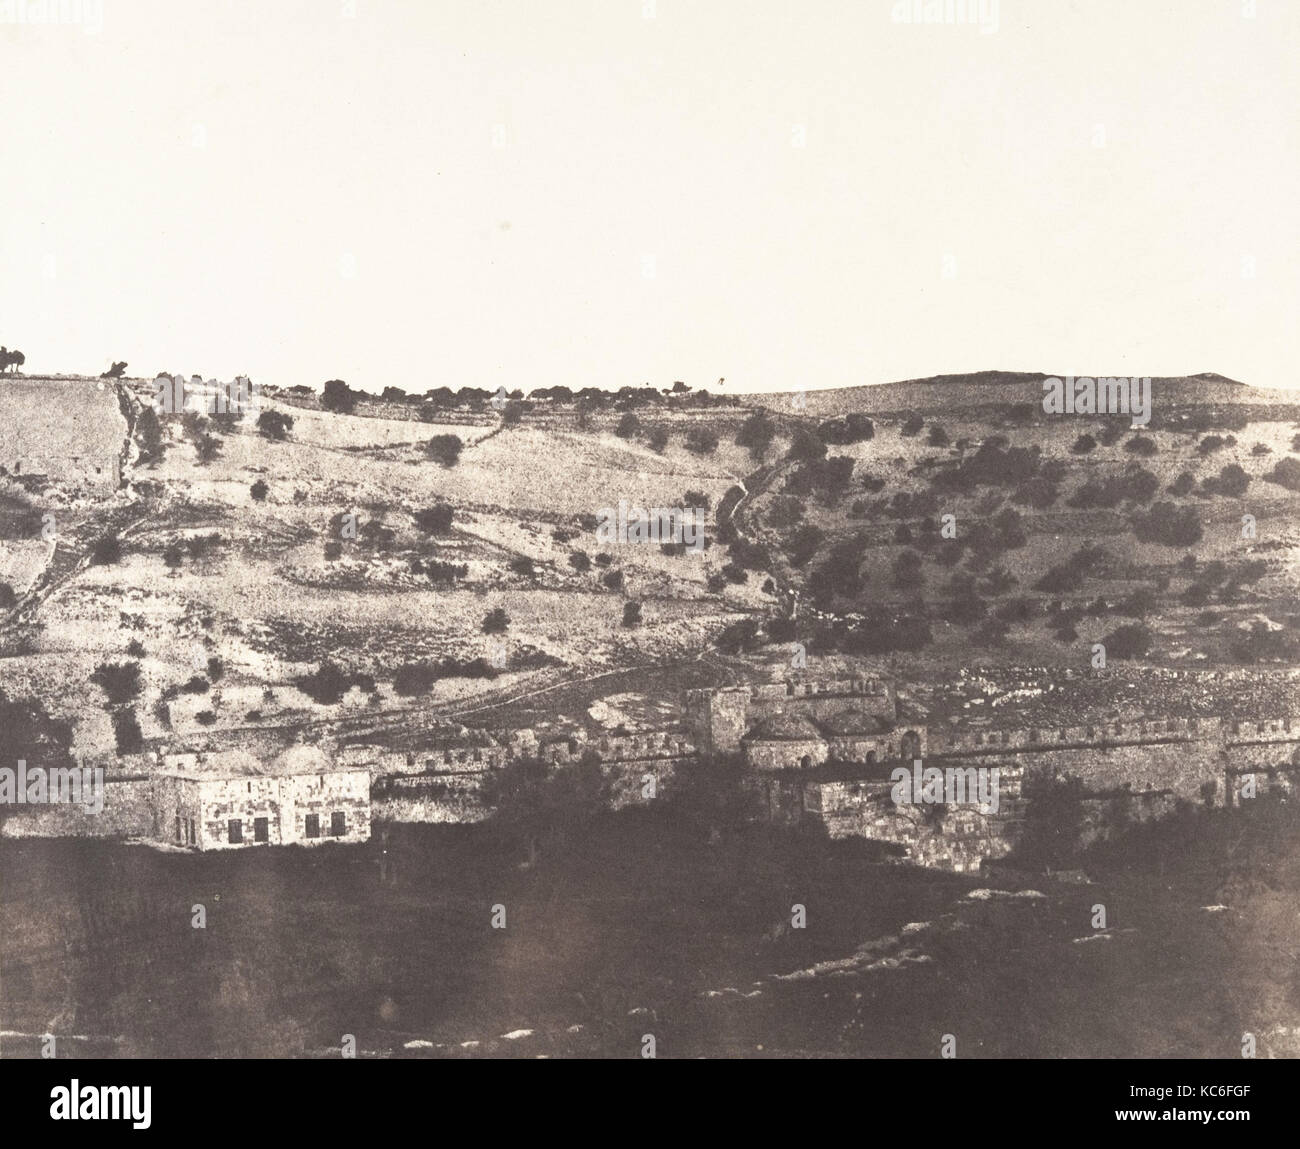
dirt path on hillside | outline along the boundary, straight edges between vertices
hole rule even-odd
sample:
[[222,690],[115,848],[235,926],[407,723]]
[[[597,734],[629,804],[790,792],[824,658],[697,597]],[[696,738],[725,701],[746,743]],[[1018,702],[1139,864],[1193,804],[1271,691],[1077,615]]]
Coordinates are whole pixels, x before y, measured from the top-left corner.
[[91,565],[91,550],[99,539],[111,535],[124,542],[146,524],[150,511],[148,504],[141,500],[124,507],[109,508],[105,514],[90,517],[77,525],[73,530],[56,534],[50,557],[41,573],[20,600],[13,614],[0,631],[5,636],[18,627],[33,624],[40,607],[56,593]]

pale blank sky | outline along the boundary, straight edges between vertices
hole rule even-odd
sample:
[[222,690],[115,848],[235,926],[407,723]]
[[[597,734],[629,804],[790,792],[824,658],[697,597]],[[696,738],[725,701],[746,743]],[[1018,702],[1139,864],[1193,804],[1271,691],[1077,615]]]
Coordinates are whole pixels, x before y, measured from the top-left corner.
[[105,0],[101,29],[0,21],[0,342],[25,351],[28,371],[98,372],[125,358],[133,375],[174,371],[289,385],[342,377],[358,388],[597,386],[727,382],[727,391],[839,386],[990,368],[1153,376],[1213,370],[1261,386],[1296,387],[1297,243],[1300,4],[1241,0],[1001,0],[996,27],[896,23],[891,0],[658,0],[648,20],[643,0],[372,0],[163,2]]

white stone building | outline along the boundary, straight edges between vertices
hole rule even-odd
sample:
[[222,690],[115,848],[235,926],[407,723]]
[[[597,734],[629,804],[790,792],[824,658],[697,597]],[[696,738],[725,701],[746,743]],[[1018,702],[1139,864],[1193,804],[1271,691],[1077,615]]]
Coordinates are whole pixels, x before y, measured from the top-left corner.
[[153,836],[157,841],[202,851],[269,845],[365,842],[370,837],[370,773],[367,769],[335,764],[320,748],[301,745],[290,748],[267,763],[242,750],[164,755],[163,768],[153,780]]

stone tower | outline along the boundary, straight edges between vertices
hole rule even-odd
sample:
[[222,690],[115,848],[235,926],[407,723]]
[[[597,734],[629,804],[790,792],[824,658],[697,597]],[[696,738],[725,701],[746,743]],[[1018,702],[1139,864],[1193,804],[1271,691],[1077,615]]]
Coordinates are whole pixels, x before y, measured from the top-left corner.
[[739,751],[741,738],[748,728],[750,690],[746,687],[728,687],[719,689],[700,689],[687,691],[686,710],[687,723],[701,750],[706,753],[718,752],[727,753]]

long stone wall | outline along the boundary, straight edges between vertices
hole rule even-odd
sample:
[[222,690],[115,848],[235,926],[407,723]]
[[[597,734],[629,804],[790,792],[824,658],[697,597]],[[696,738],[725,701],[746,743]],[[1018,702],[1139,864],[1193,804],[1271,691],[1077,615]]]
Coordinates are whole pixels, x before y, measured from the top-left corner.
[[589,749],[598,754],[603,763],[634,762],[651,760],[689,758],[696,754],[694,742],[683,734],[672,732],[653,732],[626,736],[606,736],[589,740],[577,737],[561,738],[542,742],[538,749],[539,756],[546,761],[558,764],[578,761]]
[[120,839],[151,836],[154,831],[152,792],[153,780],[148,778],[117,780],[105,778],[103,809],[98,814],[87,812],[82,805],[62,803],[31,806],[5,806],[0,821],[0,837],[83,837]]
[[1223,802],[1225,774],[1232,770],[1283,765],[1300,761],[1300,719],[1284,716],[1248,722],[1178,718],[1074,727],[966,732],[954,738],[950,731],[936,732],[931,741],[932,757],[942,760],[1013,761],[1032,772],[1076,775],[1091,790],[1167,791],[1178,797],[1199,801],[1207,784],[1214,784],[1216,802]]
[[[493,813],[482,798],[482,786],[490,771],[483,769],[475,772],[434,772],[422,774],[391,774],[376,778],[371,790],[371,814],[376,821],[431,823],[461,823],[482,821]],[[691,758],[654,757],[607,762],[601,766],[609,788],[609,804],[612,809],[620,809],[658,800],[672,790],[679,765]]]
[[1162,741],[1186,741],[1220,737],[1224,723],[1218,718],[1160,718],[1126,722],[1115,721],[1085,725],[974,729],[935,728],[930,731],[930,751],[938,754],[985,753],[995,750],[1035,747],[1098,746],[1116,743],[1138,744]]
[[372,787],[371,800],[371,816],[376,821],[423,823],[469,823],[481,821],[490,813],[482,801],[481,790],[484,771],[473,773],[418,775],[391,775],[376,779]]

